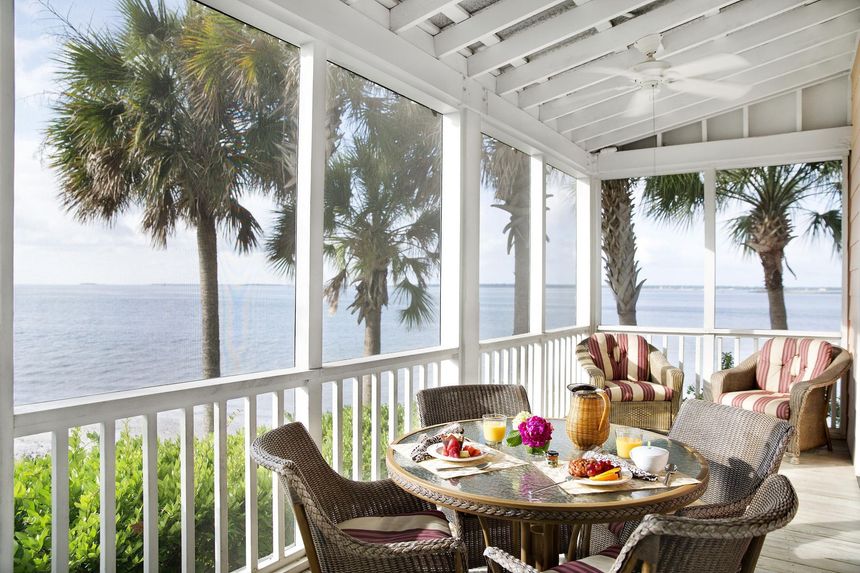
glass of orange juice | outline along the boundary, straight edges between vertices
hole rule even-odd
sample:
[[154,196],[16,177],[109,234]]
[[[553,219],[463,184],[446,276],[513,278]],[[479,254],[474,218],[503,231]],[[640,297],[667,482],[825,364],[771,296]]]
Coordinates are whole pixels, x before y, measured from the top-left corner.
[[642,434],[641,430],[634,428],[618,428],[616,431],[616,444],[617,454],[619,457],[626,458],[630,458],[630,451],[634,448],[642,445]]
[[505,436],[506,430],[506,416],[498,414],[486,414],[482,416],[483,422],[483,434],[485,442],[491,446],[497,446],[501,443]]

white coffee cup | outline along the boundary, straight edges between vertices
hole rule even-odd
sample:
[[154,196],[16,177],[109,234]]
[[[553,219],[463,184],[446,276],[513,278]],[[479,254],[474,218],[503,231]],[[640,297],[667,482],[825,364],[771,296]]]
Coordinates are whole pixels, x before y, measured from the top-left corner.
[[637,467],[652,474],[657,474],[664,470],[669,458],[669,453],[666,449],[654,446],[639,446],[632,449],[630,453],[630,457]]

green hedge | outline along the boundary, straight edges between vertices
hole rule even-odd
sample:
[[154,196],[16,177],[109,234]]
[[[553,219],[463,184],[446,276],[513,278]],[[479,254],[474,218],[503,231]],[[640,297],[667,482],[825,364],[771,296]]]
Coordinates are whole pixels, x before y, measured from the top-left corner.
[[[15,573],[50,572],[51,522],[51,455],[45,454],[15,460]],[[70,572],[75,573],[97,572],[99,568],[99,454],[97,433],[84,433],[76,429],[71,432],[69,441],[70,517]],[[117,570],[125,572],[142,571],[143,546],[142,499],[142,437],[133,435],[126,426],[119,434],[116,446],[116,492]],[[165,571],[179,571],[181,554],[180,483],[180,447],[178,437],[158,440],[159,548],[159,567]],[[214,571],[214,473],[212,436],[195,439],[196,570]],[[231,569],[243,566],[245,553],[244,498],[244,433],[239,432],[228,436],[228,543]],[[263,556],[272,554],[272,484],[270,471],[259,468],[258,472],[259,554]],[[344,475],[352,475],[352,410],[348,407],[343,410]],[[363,479],[370,477],[370,408],[363,408]],[[323,416],[323,454],[330,462],[332,446],[332,415],[326,412]],[[387,444],[388,408],[384,404],[380,410],[381,441]],[[286,503],[287,544],[294,539],[292,512]],[[398,406],[398,432],[403,429],[403,408]],[[380,463],[380,475],[385,475],[384,458]]]

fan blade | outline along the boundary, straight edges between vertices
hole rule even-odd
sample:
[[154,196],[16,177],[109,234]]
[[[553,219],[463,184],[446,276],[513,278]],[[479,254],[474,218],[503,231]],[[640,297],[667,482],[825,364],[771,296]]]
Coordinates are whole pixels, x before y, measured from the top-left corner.
[[687,78],[669,82],[665,84],[667,88],[673,91],[693,94],[713,98],[728,100],[738,99],[747,93],[751,88],[751,86],[725,82],[717,82],[705,80]]
[[750,66],[748,61],[744,58],[735,54],[722,53],[706,57],[684,64],[671,67],[671,73],[684,77],[694,77],[714,73],[734,70]]
[[644,115],[648,113],[652,110],[652,90],[648,89],[641,89],[634,93],[624,113],[624,116],[629,117],[634,117]]
[[622,68],[598,66],[593,67],[589,67],[589,72],[594,72],[611,76],[620,76],[635,79],[639,78],[640,75],[628,69]]

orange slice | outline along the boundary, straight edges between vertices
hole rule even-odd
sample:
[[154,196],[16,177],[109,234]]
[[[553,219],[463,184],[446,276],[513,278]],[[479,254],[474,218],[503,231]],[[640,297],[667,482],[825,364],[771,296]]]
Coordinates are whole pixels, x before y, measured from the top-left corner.
[[597,475],[590,478],[593,481],[611,481],[616,480],[620,478],[620,467],[616,467]]

